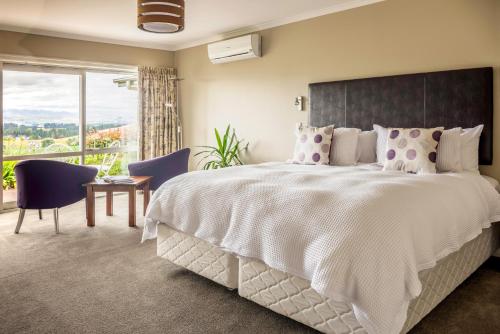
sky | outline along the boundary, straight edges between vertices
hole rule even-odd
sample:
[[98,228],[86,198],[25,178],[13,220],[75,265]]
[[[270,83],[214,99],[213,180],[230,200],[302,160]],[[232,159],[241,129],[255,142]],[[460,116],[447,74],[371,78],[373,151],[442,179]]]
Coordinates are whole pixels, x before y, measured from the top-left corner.
[[[15,123],[28,125],[46,123],[79,123],[79,76],[71,74],[60,74],[3,70],[4,106],[4,123]],[[137,119],[137,91],[130,90],[125,87],[117,87],[112,80],[124,76],[123,74],[115,74],[87,72],[86,78],[87,104],[87,112],[86,116],[88,124],[113,123],[117,122],[126,124],[135,123]]]

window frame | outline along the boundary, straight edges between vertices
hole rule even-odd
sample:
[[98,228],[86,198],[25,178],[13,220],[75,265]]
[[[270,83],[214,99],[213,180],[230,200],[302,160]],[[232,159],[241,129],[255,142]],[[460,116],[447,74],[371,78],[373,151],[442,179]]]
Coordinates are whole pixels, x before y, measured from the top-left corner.
[[[86,147],[87,126],[86,121],[87,108],[86,107],[86,77],[88,72],[97,73],[108,73],[129,75],[133,74],[138,76],[138,68],[133,66],[102,64],[98,66],[93,66],[97,63],[92,63],[92,66],[87,67],[82,63],[74,63],[79,65],[72,67],[70,61],[64,61],[64,65],[60,66],[56,64],[44,64],[30,63],[21,61],[5,62],[0,57],[0,173],[3,181],[3,162],[10,161],[18,161],[32,159],[46,159],[72,157],[79,157],[81,166],[85,164],[85,157],[89,155],[107,154],[111,153],[134,152],[138,153],[138,148],[133,146],[122,146],[115,148],[90,149]],[[3,97],[3,75],[4,71],[15,71],[40,73],[77,75],[79,78],[79,140],[80,146],[79,151],[55,153],[47,153],[11,156],[4,157],[3,151],[4,137],[3,128],[4,120]],[[0,211],[13,208],[15,203],[11,202],[3,203],[3,187],[0,193]]]

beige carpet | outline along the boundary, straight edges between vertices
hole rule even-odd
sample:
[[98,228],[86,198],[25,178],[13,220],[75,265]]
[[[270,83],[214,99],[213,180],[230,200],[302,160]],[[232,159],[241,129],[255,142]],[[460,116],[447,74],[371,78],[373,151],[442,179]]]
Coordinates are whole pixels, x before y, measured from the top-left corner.
[[[103,199],[97,199],[96,228],[86,228],[83,202],[60,210],[61,235],[54,235],[52,212],[46,210],[43,221],[39,221],[36,211],[28,212],[19,235],[13,234],[18,212],[0,214],[0,333],[306,333],[314,331],[300,324],[265,309],[210,281],[179,268],[155,256],[155,242],[140,244],[142,218],[138,219],[138,228],[127,227],[126,196],[115,196],[115,217],[105,217]],[[485,265],[417,326],[411,333],[500,333],[500,269],[491,262]],[[138,213],[143,209],[139,204]]]

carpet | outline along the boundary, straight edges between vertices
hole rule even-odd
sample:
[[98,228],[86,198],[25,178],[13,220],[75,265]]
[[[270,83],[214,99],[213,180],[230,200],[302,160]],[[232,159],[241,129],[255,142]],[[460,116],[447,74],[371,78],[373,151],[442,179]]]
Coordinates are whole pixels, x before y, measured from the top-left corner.
[[[28,211],[19,235],[13,235],[18,212],[0,214],[0,333],[317,333],[312,329],[241,298],[238,294],[166,261],[156,256],[156,243],[152,241],[141,244],[142,206],[138,204],[138,228],[129,228],[127,222],[127,196],[115,196],[115,216],[105,217],[105,202],[103,198],[96,199],[96,227],[86,227],[83,201],[60,210],[60,235],[55,235],[51,210],[46,210],[40,222],[37,211]],[[428,333],[500,333],[500,267],[497,260],[490,260],[473,275],[412,330],[411,334]]]

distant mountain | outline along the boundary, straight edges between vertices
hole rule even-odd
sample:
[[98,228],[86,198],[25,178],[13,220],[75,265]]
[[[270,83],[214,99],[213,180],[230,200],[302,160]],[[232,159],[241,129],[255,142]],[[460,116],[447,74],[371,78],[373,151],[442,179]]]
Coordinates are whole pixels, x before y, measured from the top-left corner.
[[[28,125],[34,125],[48,123],[79,123],[79,111],[73,112],[36,109],[6,109],[4,112],[4,122]],[[95,113],[90,110],[87,114],[87,123],[101,124],[104,123],[117,123],[121,124],[134,123],[137,121],[131,116],[127,115],[123,116],[114,114],[114,116],[108,115],[104,113]]]
[[23,124],[30,124],[49,123],[53,122],[66,123],[79,123],[79,112],[74,113],[63,111],[56,111],[40,110],[32,109],[34,110],[22,109],[8,109],[4,111],[4,122],[16,123]]

